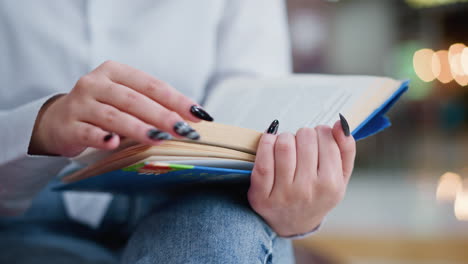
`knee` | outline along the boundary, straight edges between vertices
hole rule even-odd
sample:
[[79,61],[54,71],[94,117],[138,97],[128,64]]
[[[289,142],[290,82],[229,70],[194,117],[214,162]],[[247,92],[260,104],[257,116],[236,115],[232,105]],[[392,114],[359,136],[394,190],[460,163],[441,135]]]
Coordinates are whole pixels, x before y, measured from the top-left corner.
[[148,263],[152,263],[156,260],[163,260],[167,263],[191,263],[185,261],[190,259],[194,263],[231,263],[225,262],[227,258],[232,259],[232,263],[254,263],[258,260],[262,263],[265,256],[271,253],[273,240],[275,235],[259,216],[252,211],[245,200],[230,196],[202,194],[188,197],[171,203],[164,207],[157,210],[142,222],[133,235],[126,249],[125,258],[132,258],[131,263],[136,263],[137,259],[148,259]]

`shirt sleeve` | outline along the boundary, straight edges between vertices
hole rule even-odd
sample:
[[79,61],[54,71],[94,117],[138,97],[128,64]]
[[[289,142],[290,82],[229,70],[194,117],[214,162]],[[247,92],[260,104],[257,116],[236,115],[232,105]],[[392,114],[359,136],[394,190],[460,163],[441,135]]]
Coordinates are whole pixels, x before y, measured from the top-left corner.
[[244,76],[252,76],[252,77],[285,75],[291,72],[291,59],[289,37],[285,4],[283,0],[238,0],[234,1],[225,1],[224,12],[218,27],[216,50],[216,55],[215,70],[208,85],[208,92],[223,81],[231,77]]
[[54,95],[51,95],[25,104],[12,109],[0,109],[0,215],[12,215],[20,213],[27,209],[36,193],[45,186],[50,179],[67,163],[67,159],[58,157],[34,156],[28,155],[28,149],[31,136],[37,115],[44,103]]

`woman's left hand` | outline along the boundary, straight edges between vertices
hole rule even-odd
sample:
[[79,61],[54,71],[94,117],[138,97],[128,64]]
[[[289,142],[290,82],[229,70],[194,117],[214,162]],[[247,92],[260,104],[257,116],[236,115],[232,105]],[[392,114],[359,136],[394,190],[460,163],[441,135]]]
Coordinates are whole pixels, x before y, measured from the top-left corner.
[[333,128],[325,126],[319,126],[315,128],[300,128],[295,135],[288,133],[283,133],[278,136],[271,134],[264,134],[260,140],[255,163],[251,178],[251,185],[247,195],[251,206],[270,226],[279,235],[285,237],[307,233],[317,227],[322,221],[325,215],[342,200],[353,169],[356,150],[353,136],[345,136],[341,125],[338,121]]

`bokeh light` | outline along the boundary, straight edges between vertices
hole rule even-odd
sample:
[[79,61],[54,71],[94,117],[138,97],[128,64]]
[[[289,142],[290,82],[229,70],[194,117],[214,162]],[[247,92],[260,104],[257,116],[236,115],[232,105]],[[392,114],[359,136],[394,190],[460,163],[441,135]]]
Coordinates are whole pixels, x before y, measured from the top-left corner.
[[425,8],[438,6],[442,5],[446,5],[456,3],[463,3],[468,1],[466,0],[406,0],[406,3],[414,8]]
[[468,221],[468,179],[464,179],[463,182],[462,186],[463,186],[461,190],[457,192],[457,193],[454,204],[454,210],[456,218],[461,221]]
[[452,74],[455,81],[462,86],[464,86],[468,84],[468,75],[465,74],[462,64],[462,59],[461,57],[462,53],[466,47],[464,44],[460,43],[456,43],[451,45],[448,51],[448,58]]
[[451,56],[449,54],[449,58],[450,68],[454,77],[457,76],[464,75],[464,72],[462,68],[461,59],[461,53],[457,53]]
[[466,46],[462,43],[455,43],[451,45],[450,46],[448,50],[449,62],[452,58],[452,57],[458,54],[462,54],[461,53],[465,47]]
[[448,51],[446,50],[440,50],[435,53],[435,54],[439,59],[440,67],[440,71],[438,75],[437,74],[437,78],[440,82],[445,84],[450,82],[454,79],[451,73],[450,66],[448,58]]
[[454,79],[459,85],[464,86],[468,85],[468,75],[456,75],[455,74]]
[[460,58],[463,71],[465,75],[468,75],[468,47],[465,47],[462,52],[461,54],[461,58]]
[[450,46],[448,50],[440,50],[435,52],[430,49],[420,49],[413,53],[413,70],[420,80],[426,82],[430,82],[436,79],[445,84],[455,80],[460,86],[464,86],[468,85],[468,48],[462,43],[455,43]]
[[458,192],[462,189],[462,181],[461,176],[457,174],[452,172],[447,172],[440,177],[436,192],[436,197],[438,201],[454,201],[456,197]]
[[[434,68],[439,69],[437,76],[440,72],[440,63],[438,58],[435,54],[433,50],[429,49],[422,49],[415,52],[413,58],[413,64],[414,70],[418,77],[422,80],[426,82],[430,82],[436,78],[436,74],[433,69]],[[435,63],[437,66],[433,67]]]
[[436,76],[439,76],[441,72],[441,63],[438,55],[434,52],[431,59],[431,64],[430,64],[432,72],[434,76],[434,79],[438,77]]

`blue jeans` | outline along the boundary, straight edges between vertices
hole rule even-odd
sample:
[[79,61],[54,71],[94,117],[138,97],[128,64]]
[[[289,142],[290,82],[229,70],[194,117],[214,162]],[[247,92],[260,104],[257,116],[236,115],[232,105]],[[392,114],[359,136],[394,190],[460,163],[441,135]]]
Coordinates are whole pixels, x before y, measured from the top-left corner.
[[104,218],[100,228],[92,229],[70,220],[66,215],[60,194],[50,191],[48,187],[38,195],[29,211],[21,217],[9,218],[0,218],[0,263],[133,263],[143,264],[152,263],[277,263],[285,264],[294,263],[291,241],[278,237],[247,204],[245,186],[228,187],[218,186],[188,189],[142,197],[116,196]]

